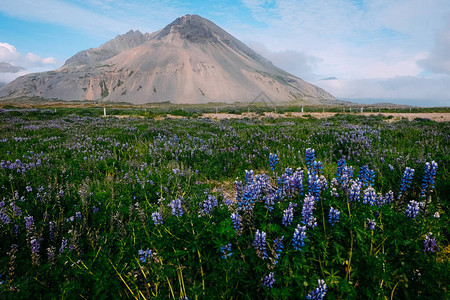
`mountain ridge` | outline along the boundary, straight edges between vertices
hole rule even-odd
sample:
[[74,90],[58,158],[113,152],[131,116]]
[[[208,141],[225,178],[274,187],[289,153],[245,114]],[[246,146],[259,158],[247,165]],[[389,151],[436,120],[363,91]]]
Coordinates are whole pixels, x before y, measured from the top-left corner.
[[36,96],[48,99],[75,100],[100,100],[116,102],[128,102],[137,104],[169,101],[174,103],[239,102],[250,102],[262,92],[277,103],[300,100],[316,104],[333,101],[334,97],[322,89],[280,69],[214,23],[197,15],[186,15],[177,19],[162,29],[150,34],[132,30],[109,41],[98,47],[80,51],[66,61],[64,65],[57,70],[26,75],[18,78],[0,90],[0,97]]

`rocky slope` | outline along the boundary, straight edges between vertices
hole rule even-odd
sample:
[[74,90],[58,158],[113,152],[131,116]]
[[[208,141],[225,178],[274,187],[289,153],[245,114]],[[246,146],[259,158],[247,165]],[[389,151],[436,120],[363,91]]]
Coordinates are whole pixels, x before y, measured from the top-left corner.
[[314,104],[327,103],[334,100],[334,97],[322,89],[306,82],[274,66],[268,61],[212,22],[196,15],[186,15],[176,20],[161,30],[151,34],[143,34],[138,31],[131,31],[112,40],[97,48],[81,51],[66,61],[62,67],[54,71],[26,75],[18,78],[0,90],[0,97],[38,96],[47,99],[78,100],[99,100],[117,102],[128,102],[137,104],[169,101],[173,103],[244,102],[266,100],[277,103],[301,100]]

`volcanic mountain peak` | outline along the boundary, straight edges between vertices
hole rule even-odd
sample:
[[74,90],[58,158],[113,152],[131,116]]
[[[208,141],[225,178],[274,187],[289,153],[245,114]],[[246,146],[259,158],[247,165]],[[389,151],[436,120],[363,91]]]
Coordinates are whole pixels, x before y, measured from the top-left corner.
[[87,65],[100,62],[108,59],[120,53],[125,50],[133,48],[149,40],[151,35],[147,34],[143,34],[138,30],[135,31],[131,30],[126,33],[122,35],[118,35],[113,39],[109,41],[97,48],[93,48],[79,52],[75,55],[67,60],[64,65],[65,66],[74,65],[72,66]]
[[212,22],[197,15],[187,15],[177,19],[163,29],[150,34],[132,30],[109,41],[98,47],[79,52],[65,62],[64,66],[54,71],[26,75],[18,78],[0,90],[0,97],[38,96],[47,99],[78,100],[95,100],[129,102],[138,104],[169,101],[173,103],[242,102],[257,101],[260,94],[277,103],[299,100],[310,104],[320,104],[333,101],[334,97],[322,89],[308,83],[276,67],[243,43]]

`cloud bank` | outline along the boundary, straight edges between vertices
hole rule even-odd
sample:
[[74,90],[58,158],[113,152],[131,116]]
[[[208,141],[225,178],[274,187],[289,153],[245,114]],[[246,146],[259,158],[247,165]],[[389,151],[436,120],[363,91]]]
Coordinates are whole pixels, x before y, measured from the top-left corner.
[[[10,68],[4,68],[0,69],[0,82],[4,83],[8,83],[18,77],[27,74],[27,73],[38,72],[45,70],[56,68],[57,63],[55,58],[51,57],[43,58],[35,54],[31,53],[23,54],[18,51],[14,46],[8,43],[0,43],[0,63],[5,63],[2,65],[10,65]],[[14,69],[17,72],[10,72]]]

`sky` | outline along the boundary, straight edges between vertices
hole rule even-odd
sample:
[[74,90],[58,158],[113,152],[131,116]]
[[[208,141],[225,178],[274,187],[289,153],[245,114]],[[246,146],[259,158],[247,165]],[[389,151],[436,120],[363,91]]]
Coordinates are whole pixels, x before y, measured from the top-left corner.
[[[363,103],[386,102],[424,106],[450,106],[450,0],[230,0],[226,1],[158,0],[78,0],[71,1],[53,0],[3,0],[0,6],[0,83],[6,83],[25,73],[52,70],[62,66],[67,59],[82,50],[97,47],[111,39],[132,29],[150,33],[159,30],[179,17],[188,14],[197,14],[212,21],[284,70],[325,89],[337,98]],[[24,68],[20,69],[2,67],[1,62]]]

